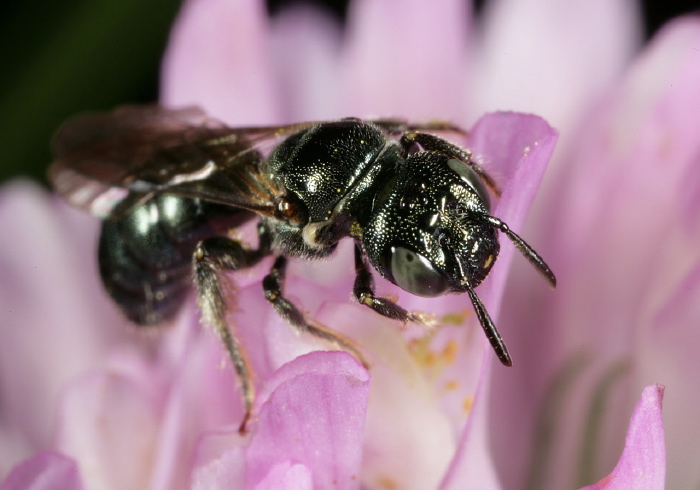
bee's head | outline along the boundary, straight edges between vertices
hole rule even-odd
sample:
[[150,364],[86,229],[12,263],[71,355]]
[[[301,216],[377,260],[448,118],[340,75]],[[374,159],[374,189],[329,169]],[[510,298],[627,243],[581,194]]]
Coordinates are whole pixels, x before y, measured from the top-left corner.
[[490,220],[490,200],[487,190],[479,177],[466,163],[435,152],[418,152],[409,157],[403,170],[396,178],[377,207],[363,237],[363,242],[371,262],[382,275],[407,291],[420,296],[433,297],[448,292],[466,292],[467,286],[476,287],[487,276],[500,250],[496,228]]

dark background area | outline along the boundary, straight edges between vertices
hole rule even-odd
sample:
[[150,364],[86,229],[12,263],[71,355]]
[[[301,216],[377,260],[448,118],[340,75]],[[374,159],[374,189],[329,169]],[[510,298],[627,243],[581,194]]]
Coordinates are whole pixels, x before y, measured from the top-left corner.
[[[64,0],[60,2],[47,2],[43,0],[5,0],[0,7],[0,177],[0,184],[13,176],[24,175],[43,181],[45,169],[50,159],[49,142],[51,135],[63,120],[76,113],[87,110],[106,110],[120,104],[156,101],[160,60],[170,27],[182,0]],[[670,18],[700,8],[699,2],[644,0],[643,5],[647,40]],[[349,2],[340,0],[317,0],[310,3],[325,6],[342,20]],[[288,0],[268,0],[268,8],[272,16],[292,1]],[[487,0],[476,1],[477,16]]]

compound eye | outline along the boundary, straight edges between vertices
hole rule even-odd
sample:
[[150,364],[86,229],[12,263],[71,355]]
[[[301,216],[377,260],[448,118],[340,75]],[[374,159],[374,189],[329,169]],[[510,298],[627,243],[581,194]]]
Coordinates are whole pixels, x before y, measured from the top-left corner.
[[485,205],[487,209],[490,209],[490,198],[482,179],[465,163],[459,160],[451,159],[446,164],[461,177],[463,181],[467,183],[477,194],[478,196]]
[[421,255],[402,247],[392,247],[390,268],[395,284],[407,291],[418,296],[429,297],[439,296],[448,290],[450,286],[445,277],[440,271],[436,270],[432,263],[427,259]]

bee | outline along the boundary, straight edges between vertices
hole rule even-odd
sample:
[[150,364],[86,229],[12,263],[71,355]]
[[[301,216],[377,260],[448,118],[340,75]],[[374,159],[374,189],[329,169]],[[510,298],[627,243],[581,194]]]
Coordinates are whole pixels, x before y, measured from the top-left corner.
[[[126,106],[109,113],[83,115],[67,122],[55,136],[49,178],[57,192],[71,203],[103,219],[98,251],[100,276],[107,292],[131,322],[147,327],[174,318],[193,283],[204,322],[213,326],[229,355],[241,384],[245,411],[241,432],[246,430],[255,397],[252,374],[241,346],[227,325],[227,272],[251,267],[270,254],[275,257],[270,273],[261,281],[266,300],[293,329],[319,337],[350,353],[367,366],[361,350],[348,338],[309,319],[282,293],[288,258],[319,259],[332,255],[341,238],[353,238],[356,276],[352,292],[359,302],[381,315],[402,322],[426,323],[426,314],[406,310],[391,299],[376,295],[372,270],[409,293],[430,298],[447,293],[467,293],[481,325],[499,360],[506,366],[513,364],[505,344],[475,290],[495,264],[499,251],[498,231],[505,235],[554,288],[557,279],[542,258],[505,223],[490,214],[490,194],[499,195],[497,183],[474,161],[470,152],[434,134],[443,131],[465,132],[447,124],[410,125],[396,120],[368,121],[354,118],[259,128],[230,128],[194,108],[171,110],[156,106]],[[257,217],[258,245],[249,247],[227,232]]]

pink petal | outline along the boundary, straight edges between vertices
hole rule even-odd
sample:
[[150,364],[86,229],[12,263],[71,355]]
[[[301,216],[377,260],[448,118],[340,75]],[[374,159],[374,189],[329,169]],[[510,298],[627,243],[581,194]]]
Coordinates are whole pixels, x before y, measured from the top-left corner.
[[233,125],[258,125],[279,123],[280,113],[271,66],[268,45],[268,27],[263,2],[256,0],[189,0],[184,6],[173,29],[163,63],[161,97],[162,103],[172,106],[198,105],[210,115]]
[[[181,323],[189,323],[193,333],[188,337],[186,348],[171,364],[164,366],[168,371],[169,388],[160,419],[157,443],[158,451],[153,462],[152,488],[166,490],[186,488],[193,473],[193,464],[200,466],[206,465],[213,457],[193,456],[203,434],[226,427],[238,427],[243,417],[242,399],[237,379],[222,345],[212,330],[203,328],[192,315],[185,315]],[[196,477],[204,482],[220,476],[213,476],[211,469],[206,469]],[[226,442],[240,445],[242,438],[237,434]]]
[[643,392],[642,396],[635,409],[630,422],[624,450],[617,465],[611,474],[595,484],[585,487],[587,489],[641,489],[652,490],[665,488],[665,464],[666,456],[664,438],[664,427],[661,409],[661,404],[664,392],[664,387],[658,385],[647,387]]
[[257,490],[312,490],[314,487],[312,479],[312,475],[308,467],[301,464],[293,464],[288,462],[276,464],[260,483],[254,488]]
[[[482,117],[472,129],[469,139],[469,147],[477,158],[502,186],[503,194],[493,214],[507,223],[516,233],[520,231],[531,204],[536,194],[559,135],[545,120],[537,116],[506,112],[489,114]],[[500,265],[491,272],[488,284],[497,291],[502,291],[508,272],[508,267],[515,248],[507,244],[508,239],[501,234],[502,249],[498,260]],[[501,293],[490,307],[498,311]],[[531,243],[532,247],[537,248],[537,244]]]
[[36,455],[16,466],[0,486],[0,490],[81,490],[85,488],[77,465],[74,461],[58,453],[52,452],[43,452]]
[[[239,489],[244,487],[245,467],[245,458],[244,449],[240,443],[241,437],[235,429],[227,433],[219,434],[209,434],[203,438],[199,457],[206,457],[203,453],[212,451],[218,453],[212,459],[211,454],[207,455],[211,461],[199,461],[192,474],[192,489],[197,490],[230,489]],[[204,446],[220,446],[218,448]]]
[[470,407],[466,426],[461,432],[458,448],[450,466],[444,476],[439,488],[446,490],[454,488],[465,488],[472,487],[482,489],[496,489],[501,487],[489,449],[487,429],[488,425],[488,417],[487,408],[488,398],[486,392],[491,371],[492,361],[488,356],[482,356],[482,366],[473,398],[474,402]]
[[700,339],[697,333],[698,318],[700,318],[700,303],[697,298],[700,287],[700,260],[678,283],[665,304],[662,305],[654,319],[647,335],[642,339],[637,359],[646,360],[640,367],[642,379],[658,379],[667,385],[664,408],[666,436],[668,442],[666,454],[668,461],[668,481],[677,486],[694,479],[698,473],[695,465],[689,463],[687,455],[700,451],[700,443],[697,436],[700,431],[700,421],[696,416],[700,411],[700,391],[697,387],[697,374],[700,367],[696,354],[700,348]]
[[475,86],[471,92],[474,114],[504,109],[535,113],[544,117],[562,132],[564,138],[575,140],[575,125],[591,99],[616,78],[639,46],[641,39],[641,22],[638,4],[631,0],[611,2],[604,0],[583,0],[568,2],[565,8],[545,0],[526,1],[496,0],[487,3],[483,21],[483,34],[475,61]]
[[[520,231],[557,141],[558,134],[547,122],[538,116],[506,112],[485,114],[470,130],[466,145],[473,153],[475,159],[496,181],[504,193],[491,212],[510,226],[516,233]],[[497,264],[477,292],[487,307],[495,322],[498,317],[501,292],[509,272],[509,268],[515,249],[506,237],[500,234],[501,248]],[[446,295],[438,298],[411,298],[410,308],[461,314],[466,308],[471,314],[468,298],[463,295]],[[523,236],[538,252],[541,245]],[[530,277],[536,282],[541,280],[536,274]]]
[[[502,189],[503,195],[492,212],[517,233],[521,228],[557,140],[557,132],[542,119],[536,116],[513,113],[494,113],[483,116],[469,133],[468,147],[473,151],[475,158],[494,178]],[[476,291],[497,323],[502,292],[509,272],[509,266],[516,249],[501,233],[501,250],[497,262],[489,276]],[[447,295],[427,303],[418,304],[426,310],[459,313],[466,309],[468,317],[473,314],[467,298],[455,295]],[[450,367],[446,374],[454,379],[463,379],[459,372],[471,372],[460,361],[473,362],[473,356],[458,355],[459,362]],[[474,343],[469,338],[471,329],[458,328],[453,334],[458,336],[457,345],[464,347]],[[532,283],[543,289],[549,289],[535,271],[529,276]],[[499,331],[508,339],[507,326]],[[480,341],[486,349],[487,342],[479,335]],[[537,250],[539,245],[530,240],[530,245]],[[476,329],[480,329],[473,316],[471,317]],[[474,394],[473,387],[465,393]],[[517,350],[512,353],[517,359]],[[521,257],[517,261],[526,262]]]
[[342,73],[343,99],[346,115],[367,116],[396,116],[419,120],[440,118],[464,123],[465,106],[464,101],[467,62],[466,53],[470,24],[470,14],[467,3],[460,0],[442,0],[434,2],[389,0],[360,0],[352,2],[348,18],[348,46],[342,62],[344,69]]
[[154,391],[154,384],[145,373],[137,379],[115,373],[89,375],[74,382],[65,395],[59,415],[56,447],[77,460],[89,488],[146,488],[150,481],[156,450],[156,437],[159,425],[159,396]]
[[[632,357],[637,385],[657,381],[668,387],[668,406],[679,411],[668,418],[667,431],[670,451],[668,455],[669,489],[696,479],[697,468],[687,464],[686,454],[700,452],[700,441],[687,435],[700,429],[697,418],[685,415],[700,407],[700,389],[689,389],[687,383],[700,369],[694,342],[684,342],[679,339],[696,336],[697,320],[689,315],[659,316],[684,296],[683,287],[694,283],[691,273],[700,267],[700,250],[697,237],[697,208],[693,201],[692,179],[697,179],[700,145],[695,128],[700,127],[700,113],[687,107],[700,107],[700,20],[692,17],[674,22],[661,31],[622,82],[601,104],[600,111],[589,126],[600,128],[583,141],[576,168],[568,178],[574,181],[583,178],[600,190],[605,199],[593,200],[582,187],[570,187],[561,208],[570,210],[578,224],[563,224],[560,228],[565,238],[559,251],[569,254],[567,276],[571,278],[570,286],[563,290],[569,311],[581,311],[568,321],[566,344],[571,349],[587,346],[595,350],[597,365],[615,362],[620,358]],[[595,248],[606,251],[601,254],[577,241],[593,231],[599,235]]]
[[[494,214],[502,219],[515,231],[519,230],[535,194],[557,140],[557,132],[542,119],[535,116],[513,113],[496,113],[483,116],[470,132],[469,145],[477,158],[503,187],[503,195],[497,206]],[[488,415],[486,385],[490,377],[490,367],[495,358],[483,339],[486,356],[480,370],[478,385],[465,390],[463,381],[455,391],[463,394],[454,401],[461,402],[472,393],[474,398],[466,428],[462,432],[457,452],[442,484],[442,488],[464,488],[477,482],[480,488],[498,488],[497,479],[488,451],[487,432]],[[498,317],[498,308],[508,272],[508,266],[513,254],[513,247],[502,237],[502,249],[496,266],[485,283],[486,303],[495,322]],[[473,366],[464,365],[472,362],[467,355],[458,356],[458,362],[448,366],[443,377],[445,381],[463,379],[460,373],[475,371]],[[458,337],[457,345],[468,345],[469,339]],[[511,348],[511,352],[517,367],[517,350]],[[499,427],[499,420],[493,420],[493,427]],[[538,277],[533,273],[530,280],[539,281]],[[508,331],[500,322],[500,332]],[[483,285],[478,291],[482,295]],[[538,287],[547,288],[544,283]]]
[[690,315],[669,316],[657,322],[658,312],[674,302],[700,262],[697,234],[697,207],[691,208],[700,148],[695,128],[700,127],[700,113],[688,107],[700,107],[700,22],[695,17],[671,23],[657,37],[620,82],[591,106],[589,116],[583,121],[575,147],[569,148],[567,165],[542,200],[537,226],[543,239],[543,252],[560,278],[560,286],[552,293],[531,289],[529,276],[517,274],[505,300],[512,306],[504,311],[506,321],[519,326],[512,334],[523,353],[523,369],[505,375],[495,374],[492,413],[505,416],[501,432],[494,432],[492,442],[500,456],[497,462],[505,486],[522,486],[535,462],[521,459],[523,455],[532,453],[543,437],[549,437],[547,454],[564,454],[571,464],[537,468],[546,474],[552,489],[571,484],[576,468],[574,448],[580,440],[589,406],[593,391],[600,389],[602,378],[622,364],[631,366],[609,395],[610,399],[596,449],[596,465],[611,468],[623,439],[624,409],[632,404],[631,393],[654,381],[665,384],[678,412],[668,418],[669,462],[669,489],[696,480],[697,470],[684,456],[700,451],[700,441],[687,435],[698,428],[697,418],[687,416],[700,408],[700,393],[690,381],[700,369],[694,343],[678,340],[695,336],[697,324]]
[[455,451],[454,429],[439,403],[439,394],[421,366],[406,348],[406,340],[397,324],[382,317],[363,306],[347,301],[347,291],[344,298],[324,304],[315,319],[357,341],[371,364],[372,379],[364,433],[360,483],[367,488],[436,488]]
[[[296,359],[280,368],[261,391],[258,400],[267,400],[259,410],[259,418],[246,453],[247,467],[247,487],[252,488],[267,478],[274,479],[279,476],[279,466],[290,462],[306,466],[313,476],[314,488],[358,488],[365,416],[369,386],[369,375],[350,355],[343,352],[315,352]],[[295,479],[304,478],[301,472],[285,472]]]
[[338,59],[341,45],[341,27],[337,21],[309,4],[302,3],[293,5],[277,15],[272,25],[272,56],[275,67],[275,76],[281,81],[279,102],[284,115],[283,121],[293,122],[309,120],[330,120],[350,115],[341,110],[343,95],[340,84],[337,79],[340,66]]
[[34,184],[19,181],[4,185],[0,193],[0,227],[5,238],[0,243],[0,395],[1,402],[0,423],[4,441],[0,444],[0,459],[4,470],[32,453],[49,447],[52,423],[60,391],[66,382],[90,367],[101,362],[107,349],[119,345],[129,333],[114,306],[110,304],[99,283],[94,248],[97,220],[64,205]]

